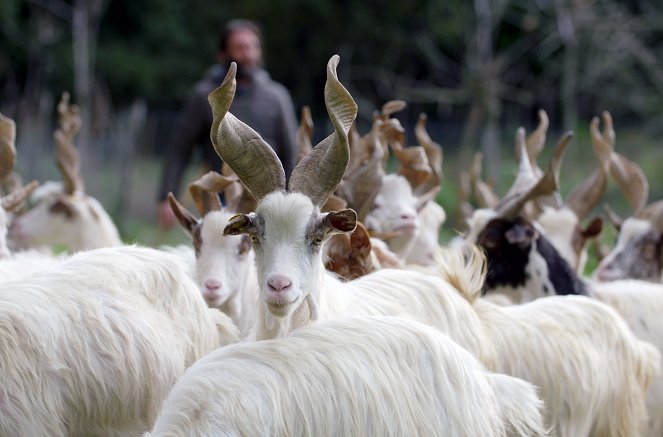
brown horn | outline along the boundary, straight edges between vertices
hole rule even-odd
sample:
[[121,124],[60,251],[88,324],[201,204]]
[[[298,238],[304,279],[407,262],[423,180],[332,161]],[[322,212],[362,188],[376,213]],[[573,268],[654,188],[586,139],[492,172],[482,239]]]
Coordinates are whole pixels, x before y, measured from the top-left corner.
[[1,114],[0,115],[0,182],[1,182],[8,178],[12,171],[15,163],[16,157],[15,141],[16,135],[16,125],[13,120]]
[[525,138],[525,129],[521,127],[517,130],[515,142],[519,165],[517,175],[513,184],[505,196],[505,198],[513,197],[515,194],[524,192],[530,188],[536,183],[536,176],[534,175],[532,167],[528,157]]
[[382,106],[380,115],[386,119],[392,115],[396,113],[400,112],[406,108],[407,104],[404,100],[393,100],[387,102]]
[[567,197],[565,204],[578,216],[579,220],[583,220],[590,212],[598,204],[605,193],[607,188],[607,179],[605,173],[601,168],[597,168],[594,172],[575,188],[572,191]]
[[226,177],[214,171],[210,171],[191,183],[188,188],[197,209],[201,217],[212,211],[222,210],[222,206],[218,194],[231,184],[238,182],[237,178]]
[[426,114],[421,113],[415,127],[415,136],[419,145],[425,149],[430,165],[435,174],[441,179],[442,177],[443,151],[442,147],[431,139],[426,129],[427,118]]
[[312,150],[312,141],[313,129],[314,127],[310,109],[308,106],[303,106],[302,109],[300,124],[296,134],[296,137],[299,151],[298,162]]
[[[544,196],[553,195],[557,190],[559,183],[559,174],[563,156],[567,146],[574,134],[570,131],[565,133],[556,147],[546,172],[540,177],[538,181],[529,188],[525,187],[518,191],[514,191],[503,198],[495,209],[498,215],[503,218],[510,219],[514,218],[518,216],[527,202],[540,196]],[[521,141],[521,165],[525,162],[529,165],[529,160],[525,154],[526,152],[524,140]],[[518,135],[524,138],[524,131]]]
[[229,165],[258,201],[271,192],[285,189],[285,174],[282,164],[273,149],[251,128],[231,114],[228,110],[234,98],[236,87],[236,65],[233,61],[221,86],[211,92],[208,98],[213,114],[213,121],[210,135],[214,148],[221,159]]
[[[228,210],[231,211],[247,214],[254,211],[256,206],[256,201],[250,191],[245,187],[241,181],[237,181],[239,182],[228,185],[223,191]],[[222,174],[227,177],[232,177],[237,178],[237,176],[228,165],[225,161],[222,166]]]
[[608,204],[604,204],[603,206],[607,216],[609,220],[615,229],[619,230],[621,227],[623,223],[624,219],[619,216]]
[[573,137],[574,133],[568,130],[562,137],[555,147],[549,166],[543,177],[549,185],[544,188],[544,192],[551,192],[540,196],[536,198],[536,205],[541,211],[543,206],[548,206],[557,209],[562,208],[563,202],[559,190],[559,177],[561,169],[562,161],[566,148]]
[[604,111],[602,115],[604,123],[603,133],[599,133],[599,121],[597,117],[593,117],[590,127],[595,153],[601,164],[614,180],[624,194],[629,204],[633,210],[638,211],[645,207],[648,195],[649,189],[648,181],[639,165],[619,154],[615,152],[614,148],[615,142],[615,133],[612,118],[609,112]]
[[59,116],[59,126],[54,133],[54,139],[57,145],[56,158],[56,162],[62,176],[65,192],[72,195],[75,191],[84,192],[84,185],[80,175],[80,164],[79,153],[73,143],[74,138],[82,126],[82,120],[77,106],[68,104],[70,97],[68,92],[64,92],[58,105],[57,109]]
[[532,165],[536,169],[538,169],[537,160],[545,145],[547,130],[549,126],[549,118],[544,110],[538,110],[539,123],[534,132],[528,136],[526,142],[527,154]]
[[473,188],[476,201],[480,208],[494,208],[499,202],[499,197],[490,185],[486,183],[481,179],[482,167],[482,154],[478,151],[474,156],[472,165],[469,172],[470,183]]
[[635,214],[635,217],[641,219],[649,221],[655,229],[656,229],[660,232],[663,232],[663,200],[659,200],[649,205],[645,208],[639,212]]
[[343,177],[349,160],[348,132],[357,115],[357,106],[349,93],[338,80],[336,70],[340,57],[334,54],[329,61],[327,67],[327,81],[325,87],[325,103],[335,131],[315,147],[305,158],[300,161],[293,171],[290,181],[290,191],[298,191],[310,197],[314,204],[322,206],[335,190]]
[[33,181],[28,184],[24,186],[19,188],[7,195],[3,197],[0,201],[0,206],[7,211],[12,211],[18,209],[23,203],[30,195],[39,185],[38,181]]

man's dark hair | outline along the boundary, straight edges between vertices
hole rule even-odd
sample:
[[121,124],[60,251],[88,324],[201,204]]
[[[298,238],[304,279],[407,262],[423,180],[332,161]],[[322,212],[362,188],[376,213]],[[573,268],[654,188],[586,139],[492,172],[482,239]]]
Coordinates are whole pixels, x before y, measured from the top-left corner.
[[241,30],[250,30],[257,36],[262,44],[262,32],[259,24],[253,21],[245,19],[232,19],[222,29],[219,35],[218,44],[218,50],[222,52],[226,51],[229,38],[231,34]]

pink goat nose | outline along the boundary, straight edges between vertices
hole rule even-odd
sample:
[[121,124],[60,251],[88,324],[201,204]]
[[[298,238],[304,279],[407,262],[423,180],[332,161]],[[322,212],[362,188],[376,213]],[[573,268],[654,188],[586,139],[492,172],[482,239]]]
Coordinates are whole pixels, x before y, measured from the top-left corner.
[[293,283],[287,278],[283,276],[273,276],[268,282],[269,287],[272,291],[279,292],[287,291],[287,290]]
[[208,290],[213,291],[220,289],[222,285],[220,281],[213,279],[209,279],[204,282],[205,286]]

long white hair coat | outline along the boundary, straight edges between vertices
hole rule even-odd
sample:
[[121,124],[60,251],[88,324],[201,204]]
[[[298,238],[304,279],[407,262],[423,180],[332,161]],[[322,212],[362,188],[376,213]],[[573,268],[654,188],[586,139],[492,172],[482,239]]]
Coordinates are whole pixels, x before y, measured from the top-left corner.
[[194,284],[188,277],[182,264],[173,256],[156,250],[133,247],[121,247],[80,253],[29,278],[3,283],[0,292],[0,435],[15,436],[111,434],[142,432],[151,426],[161,403],[176,380],[191,363],[221,345],[237,340],[237,331],[231,321],[216,310],[208,309]]
[[173,388],[154,426],[152,436],[229,436],[244,435],[301,436],[402,436],[407,435],[500,436],[512,433],[519,435],[544,435],[534,387],[520,380],[487,372],[474,357],[437,330],[406,319],[380,317],[339,319],[298,329],[286,338],[234,345],[220,349],[206,356],[191,367]]

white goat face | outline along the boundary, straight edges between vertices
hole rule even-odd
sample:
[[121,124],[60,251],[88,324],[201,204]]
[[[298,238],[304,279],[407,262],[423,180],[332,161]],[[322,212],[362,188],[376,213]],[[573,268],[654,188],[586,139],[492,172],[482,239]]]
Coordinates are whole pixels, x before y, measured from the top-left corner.
[[97,240],[103,236],[110,235],[113,240],[119,241],[119,236],[111,220],[97,200],[82,193],[71,195],[54,191],[38,199],[38,204],[25,214],[15,219],[12,224],[9,231],[10,238],[20,247],[63,245],[73,250],[89,249],[106,245],[112,245],[118,243]]
[[192,232],[193,244],[196,255],[196,265],[199,287],[204,298],[208,305],[212,307],[220,307],[243,289],[254,259],[248,237],[244,235],[223,235],[223,229],[234,214],[224,211],[212,211],[205,215],[201,222],[194,227]]
[[663,239],[660,232],[655,229],[649,221],[631,217],[625,220],[621,226],[616,245],[609,255],[602,260],[596,271],[596,278],[601,281],[610,281],[628,278],[638,279],[656,282],[661,282],[662,264],[662,249]]
[[411,250],[406,261],[411,264],[416,264],[426,266],[434,264],[435,254],[439,248],[438,238],[440,228],[446,219],[446,214],[443,208],[437,203],[429,201],[419,213],[419,219],[421,223],[419,234],[414,244],[415,250]]
[[263,198],[258,205],[255,212],[247,215],[241,214],[233,219],[223,232],[227,234],[248,234],[255,250],[260,294],[271,314],[276,317],[289,317],[309,295],[317,298],[324,269],[321,254],[322,245],[330,235],[341,232],[351,232],[356,227],[356,214],[352,210],[324,213],[320,213],[307,196],[297,193],[273,192]]

